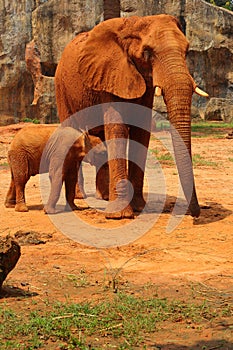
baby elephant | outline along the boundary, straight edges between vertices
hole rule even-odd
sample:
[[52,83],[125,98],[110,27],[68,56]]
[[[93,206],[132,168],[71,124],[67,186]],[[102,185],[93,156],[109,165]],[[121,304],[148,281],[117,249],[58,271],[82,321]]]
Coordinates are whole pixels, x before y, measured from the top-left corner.
[[48,203],[44,206],[44,211],[51,214],[56,213],[55,207],[60,195],[63,180],[65,183],[65,190],[67,203],[65,210],[73,209],[71,210],[79,209],[74,202],[77,177],[79,166],[85,156],[84,160],[96,166],[99,159],[107,159],[107,154],[106,149],[100,138],[90,135],[86,132],[82,132],[71,127],[67,127],[41,124],[42,125],[30,125],[23,128],[17,133],[12,142],[8,154],[8,159],[11,170],[11,183],[6,197],[5,204],[7,208],[15,207],[16,211],[23,212],[28,211],[25,201],[25,186],[30,177],[40,173],[44,173],[49,171],[49,176],[51,183],[51,188]]

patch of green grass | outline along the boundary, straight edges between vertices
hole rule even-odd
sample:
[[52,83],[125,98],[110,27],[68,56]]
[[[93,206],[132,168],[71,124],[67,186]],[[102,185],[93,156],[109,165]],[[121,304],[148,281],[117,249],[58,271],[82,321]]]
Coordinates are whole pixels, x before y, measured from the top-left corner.
[[[162,299],[154,297],[150,299],[137,298],[131,295],[119,294],[112,299],[97,303],[66,304],[58,303],[50,306],[50,311],[34,311],[27,314],[17,314],[13,311],[5,307],[0,307],[0,346],[1,350],[8,349],[33,349],[41,347],[46,348],[52,343],[60,346],[60,349],[90,349],[90,343],[92,348],[99,349],[103,348],[102,346],[98,347],[97,338],[100,346],[106,337],[108,344],[117,344],[117,349],[131,349],[142,344],[146,337],[157,329],[162,327],[163,322],[167,321],[174,322],[182,322],[188,328],[191,322],[197,324],[206,324],[206,322],[220,316],[221,312],[214,307],[210,306],[207,302],[197,305],[174,300],[170,301],[165,298]],[[224,317],[228,316],[229,312],[225,310]]]
[[24,117],[23,122],[28,122],[36,124],[40,124],[40,121],[37,119],[25,118]]
[[80,273],[76,275],[77,274],[69,274],[67,275],[67,279],[73,283],[75,287],[82,287],[86,286],[90,284],[88,280],[87,275],[84,268],[83,267],[80,271]]
[[161,121],[156,121],[156,130],[159,131],[165,130],[168,131],[170,130],[170,124],[169,120],[163,120]]
[[199,154],[194,154],[192,158],[193,165],[196,167],[200,166],[217,167],[218,165],[218,163],[216,162],[212,162],[214,161],[207,160],[204,158]]
[[227,159],[231,162],[233,162],[233,158],[232,159],[231,157]]
[[155,149],[149,149],[149,152],[156,157],[157,160],[162,164],[170,165],[174,165],[174,160],[172,154],[168,152],[159,151],[156,147]]
[[8,162],[4,162],[0,164],[0,166],[4,167],[9,166]]
[[[153,149],[149,149],[149,154],[151,154],[155,156],[158,162],[165,165],[172,166],[176,163],[175,162],[171,153],[158,150],[157,148]],[[199,166],[203,166],[214,167],[214,168],[218,167],[218,163],[210,160],[205,159],[204,157],[199,154],[194,154],[192,157],[193,166],[197,167]],[[229,161],[233,161],[233,158],[229,158]]]
[[233,123],[216,122],[200,121],[198,122],[192,122],[191,129],[192,133],[192,137],[204,137],[213,136],[219,138],[225,137],[225,136],[228,131],[228,130],[233,129]]

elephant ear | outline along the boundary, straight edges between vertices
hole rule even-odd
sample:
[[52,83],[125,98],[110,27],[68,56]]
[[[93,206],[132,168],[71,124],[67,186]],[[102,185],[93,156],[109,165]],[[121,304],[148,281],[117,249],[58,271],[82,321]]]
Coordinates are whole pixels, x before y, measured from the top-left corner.
[[117,27],[121,24],[121,19],[112,19],[97,25],[89,34],[87,39],[82,47],[78,61],[79,72],[85,85],[94,90],[99,91],[105,91],[125,99],[132,99],[141,97],[145,93],[146,85],[144,79],[138,71],[133,63],[128,56],[122,45]]

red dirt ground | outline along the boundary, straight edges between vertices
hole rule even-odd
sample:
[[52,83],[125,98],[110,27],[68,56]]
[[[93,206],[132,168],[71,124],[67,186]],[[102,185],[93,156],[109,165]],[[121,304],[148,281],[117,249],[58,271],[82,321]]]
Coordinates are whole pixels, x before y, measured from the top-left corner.
[[[202,209],[200,218],[196,219],[186,215],[175,230],[166,234],[166,229],[171,213],[171,209],[177,195],[177,171],[172,165],[162,167],[166,178],[166,201],[165,208],[157,221],[151,229],[135,241],[127,245],[109,248],[98,249],[72,241],[55,227],[43,210],[38,176],[31,178],[26,189],[26,196],[29,212],[21,213],[5,208],[4,201],[10,180],[10,173],[6,157],[10,141],[18,128],[24,125],[20,124],[0,128],[0,172],[1,176],[0,199],[1,215],[0,236],[17,234],[21,247],[21,257],[15,268],[6,279],[0,304],[6,305],[16,310],[43,309],[47,301],[61,301],[78,302],[86,300],[104,300],[106,295],[113,292],[113,280],[115,289],[143,296],[147,286],[153,287],[159,297],[165,297],[183,300],[192,300],[193,294],[198,301],[206,299],[233,304],[233,139],[210,137],[202,138],[192,138],[193,154],[198,154],[206,161],[194,168],[195,178],[198,196]],[[206,324],[201,330],[179,324],[165,323],[164,328],[148,339],[147,348],[152,349],[156,340],[163,349],[202,349],[195,344],[200,343],[208,349],[233,349],[232,323],[227,325]],[[93,208],[75,213],[90,224],[110,229],[114,227],[127,224],[130,220],[114,221],[105,219],[103,214]],[[221,348],[216,345],[218,340],[225,340],[229,345]],[[161,148],[157,140],[151,140],[151,148]]]

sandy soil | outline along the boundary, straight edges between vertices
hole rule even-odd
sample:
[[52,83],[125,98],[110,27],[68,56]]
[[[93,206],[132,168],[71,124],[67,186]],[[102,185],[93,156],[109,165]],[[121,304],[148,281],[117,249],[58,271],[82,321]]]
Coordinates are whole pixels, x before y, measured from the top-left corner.
[[[6,154],[10,141],[20,125],[0,128],[0,172],[1,176],[0,199],[1,215],[0,236],[17,235],[21,246],[21,257],[15,269],[10,273],[5,282],[2,298],[0,302],[15,309],[26,310],[35,307],[31,300],[37,300],[36,308],[43,308],[46,300],[52,301],[69,301],[100,300],[117,289],[138,295],[145,293],[145,286],[153,286],[159,296],[187,300],[192,300],[193,295],[201,300],[205,298],[233,304],[233,139],[208,137],[204,138],[193,138],[193,153],[199,155],[205,160],[202,165],[197,165],[194,170],[198,197],[202,208],[201,215],[197,220],[185,215],[177,227],[170,233],[166,232],[171,213],[177,194],[177,172],[173,165],[161,165],[166,182],[166,201],[163,211],[154,225],[140,237],[128,244],[109,248],[97,248],[90,245],[84,245],[72,240],[61,232],[44,212],[40,192],[39,176],[32,177],[27,186],[26,195],[29,212],[19,213],[4,207],[4,201],[10,179],[10,172],[7,163]],[[208,324],[203,330],[188,328],[181,325],[167,323],[155,336],[162,349],[202,349],[195,344],[199,343],[214,350],[218,340],[225,340],[229,344],[221,349],[233,349],[232,326],[222,327]],[[110,230],[117,227],[119,234],[125,225],[129,225],[129,220],[115,221],[105,219],[103,213],[94,208],[75,213],[82,220],[95,227],[103,227]],[[92,196],[92,188],[88,189],[93,183],[92,170],[88,168],[89,174],[86,191]],[[152,139],[150,148],[162,148],[158,140]],[[152,336],[148,341],[148,349],[152,349],[156,339]],[[81,206],[86,203],[78,202]],[[157,203],[151,202],[152,207]],[[103,206],[99,200],[99,207]]]

